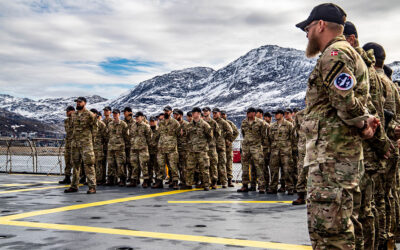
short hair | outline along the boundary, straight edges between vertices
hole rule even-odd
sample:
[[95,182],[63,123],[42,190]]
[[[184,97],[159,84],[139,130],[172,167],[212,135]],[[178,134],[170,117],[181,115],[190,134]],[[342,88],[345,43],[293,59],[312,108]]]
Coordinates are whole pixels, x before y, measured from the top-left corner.
[[337,23],[325,21],[326,25],[326,27],[332,31],[333,31],[339,34],[343,34],[344,29],[344,25],[339,24]]

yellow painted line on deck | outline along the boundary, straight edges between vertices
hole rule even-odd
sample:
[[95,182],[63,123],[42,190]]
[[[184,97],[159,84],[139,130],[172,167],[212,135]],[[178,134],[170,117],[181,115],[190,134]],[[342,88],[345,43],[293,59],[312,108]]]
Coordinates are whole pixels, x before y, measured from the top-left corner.
[[18,183],[4,184],[0,184],[0,187],[12,187],[25,186],[29,186],[41,184],[54,184],[59,182],[53,181],[54,182],[48,181],[42,181],[44,182],[30,183]]
[[202,236],[177,234],[130,230],[95,227],[83,226],[56,224],[43,223],[20,221],[0,221],[1,224],[13,226],[18,226],[49,229],[62,230],[81,232],[87,232],[117,235],[121,235],[137,237],[156,238],[158,239],[173,240],[206,243],[250,247],[273,249],[280,249],[303,250],[310,250],[311,246],[280,243],[249,240],[234,239],[228,238],[216,237]]
[[[0,191],[0,194],[16,193],[21,192],[36,191],[40,190],[55,189],[70,187],[70,185],[61,185],[63,186],[58,185],[56,186],[51,186],[35,188],[17,189],[14,190]],[[81,183],[80,186],[83,186]]]
[[183,204],[251,204],[249,203],[261,204],[265,203],[266,204],[274,204],[281,203],[288,204],[293,202],[291,201],[248,201],[250,200],[242,201],[206,201],[202,200],[204,201],[168,201],[168,203]]

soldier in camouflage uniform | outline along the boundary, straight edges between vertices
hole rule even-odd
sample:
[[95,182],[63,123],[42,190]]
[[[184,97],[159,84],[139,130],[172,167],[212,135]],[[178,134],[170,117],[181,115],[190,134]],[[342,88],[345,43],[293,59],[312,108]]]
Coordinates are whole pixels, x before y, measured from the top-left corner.
[[103,158],[105,157],[103,151],[103,146],[107,136],[107,128],[104,122],[102,122],[101,117],[101,113],[94,109],[90,109],[92,113],[97,114],[97,123],[96,127],[97,127],[96,131],[94,133],[94,145],[95,161],[96,179],[97,185],[101,185],[106,184],[102,181],[106,178],[103,175],[104,172],[102,168],[103,168]]
[[262,143],[266,136],[265,128],[263,122],[259,119],[255,117],[256,109],[251,107],[247,111],[247,118],[243,120],[241,126],[241,130],[243,138],[242,147],[242,188],[237,190],[237,192],[248,192],[249,190],[248,185],[250,181],[249,171],[252,164],[253,164],[256,170],[258,179],[258,185],[259,193],[265,193],[265,181],[263,168],[264,164],[264,157]]
[[[126,142],[125,149],[126,159],[125,166],[125,170],[127,173],[127,182],[130,182],[131,180],[131,176],[133,175],[132,170],[133,170],[133,166],[131,165],[130,156],[131,149],[130,140]],[[133,118],[132,119],[133,114],[132,113],[132,109],[129,107],[125,107],[123,111],[124,118],[124,122],[128,125],[128,130],[130,130],[130,129],[135,122]],[[138,170],[139,173],[135,173],[136,176],[140,176],[140,167]],[[139,182],[140,184],[140,180],[138,180]]]
[[183,111],[179,109],[175,109],[173,112],[174,119],[178,121],[179,122],[181,131],[178,137],[178,149],[179,159],[178,168],[180,176],[181,183],[180,184],[181,186],[185,185],[185,173],[187,157],[187,135],[183,132],[188,124],[188,122],[183,119]]
[[[106,137],[103,146],[103,156],[104,154],[103,161],[103,165],[102,169],[103,171],[102,175],[104,179],[103,178],[102,183],[106,183],[107,167],[107,163],[108,145],[108,137]],[[111,107],[109,106],[107,106],[103,109],[104,119],[102,120],[106,126],[107,128],[108,126],[108,124],[114,120],[111,117]]]
[[79,179],[81,170],[82,161],[88,181],[89,191],[88,189],[87,194],[92,194],[96,193],[95,161],[95,157],[93,149],[93,133],[96,129],[96,122],[97,120],[96,115],[85,108],[86,102],[86,98],[80,97],[75,100],[77,104],[76,108],[77,110],[71,115],[72,131],[71,153],[73,164],[73,176],[71,186],[63,192],[67,193],[78,192]]
[[163,188],[164,169],[168,161],[168,166],[170,173],[170,182],[169,186],[175,189],[179,189],[178,183],[179,181],[179,173],[177,168],[178,162],[177,139],[181,131],[179,122],[174,119],[170,116],[172,112],[172,108],[168,106],[164,108],[164,119],[159,122],[159,128],[156,135],[156,139],[158,142],[158,153],[157,157],[159,168],[156,177],[156,182],[153,188]]
[[190,110],[188,113],[187,111],[186,119],[189,124],[193,119],[192,117],[192,113]]
[[202,109],[204,117],[203,119],[209,124],[213,131],[213,137],[209,144],[209,149],[208,154],[210,161],[210,172],[211,186],[212,190],[217,188],[218,176],[218,163],[217,142],[218,139],[221,135],[221,131],[216,121],[210,117],[211,110],[209,107],[205,107]]
[[150,117],[149,124],[150,124],[151,132],[151,138],[150,142],[148,146],[149,150],[149,159],[148,166],[149,178],[149,182],[152,183],[153,181],[154,176],[159,170],[159,169],[157,161],[157,153],[158,141],[156,141],[156,134],[158,133],[157,118],[155,117]]
[[233,143],[239,135],[239,131],[236,126],[233,122],[227,119],[226,111],[221,111],[221,117],[228,122],[231,127],[233,132],[232,139],[231,141],[227,140],[226,143],[226,154],[227,162],[226,166],[228,182],[228,187],[234,187],[233,182],[232,184],[233,176],[233,171],[232,167],[233,161]]
[[221,118],[221,112],[219,108],[214,108],[212,112],[213,112],[213,118],[217,123],[219,127],[221,132],[221,136],[217,138],[217,142],[218,166],[218,179],[222,186],[222,188],[227,188],[228,181],[227,177],[226,164],[226,142],[232,142],[233,134],[232,128],[231,127],[228,122]]
[[[270,126],[265,120],[264,122],[263,115],[264,113],[262,109],[257,109],[256,118],[260,119],[262,121],[264,128],[262,128],[266,131],[266,135],[262,142],[263,146],[263,150],[264,160],[263,169],[266,188],[267,191],[269,188],[270,178],[269,165],[270,149],[269,132]],[[252,168],[252,186],[254,186],[254,190],[255,192],[256,180],[256,173],[255,169]]]
[[369,94],[368,85],[368,70],[360,55],[355,51],[342,35],[346,14],[339,6],[332,4],[321,4],[314,8],[308,19],[296,25],[307,33],[308,41],[306,55],[311,58],[321,52],[320,56],[314,69],[310,75],[306,95],[306,107],[303,124],[306,138],[306,153],[303,165],[309,167],[307,193],[308,226],[311,242],[314,249],[355,249],[355,240],[353,220],[353,208],[354,204],[353,195],[358,189],[363,170],[363,155],[362,138],[367,139],[372,138],[379,124],[379,120],[369,114],[366,105]]
[[292,123],[284,119],[283,118],[284,110],[277,110],[275,113],[275,117],[276,121],[270,127],[269,133],[270,131],[269,137],[271,148],[270,160],[271,180],[270,187],[267,193],[274,194],[277,192],[278,183],[279,169],[281,169],[281,178],[283,179],[286,186],[282,188],[282,183],[281,186],[284,193],[286,188],[290,196],[294,193],[294,177],[295,173],[293,173],[292,168],[292,160],[291,162],[292,154],[293,128]]
[[209,191],[210,180],[209,171],[209,167],[208,146],[213,136],[212,134],[212,130],[208,123],[201,119],[200,120],[201,109],[197,107],[192,109],[193,120],[184,128],[184,132],[187,136],[188,142],[188,153],[186,175],[186,189],[191,189],[194,183],[194,179],[195,169],[198,168],[201,173],[203,185],[205,191]]
[[113,109],[113,121],[108,124],[107,131],[109,141],[108,142],[108,152],[107,156],[108,164],[108,178],[107,185],[113,186],[116,181],[117,176],[119,180],[118,186],[125,186],[126,182],[125,161],[126,161],[125,146],[129,139],[129,134],[128,125],[124,121],[120,120],[120,111],[117,109]]
[[272,116],[270,112],[265,112],[264,115],[264,121],[267,122],[268,125],[271,125],[272,120]]
[[137,173],[141,173],[137,169],[141,166],[144,181],[143,182],[142,187],[145,188],[149,187],[151,185],[150,174],[148,168],[149,157],[149,152],[148,148],[151,143],[152,134],[150,126],[144,122],[144,114],[141,112],[137,112],[135,115],[136,121],[130,128],[129,134],[131,139],[131,156],[130,160],[133,167],[131,182],[128,187],[136,187],[138,181],[140,177]]
[[296,190],[299,197],[291,203],[294,205],[302,205],[306,203],[305,200],[307,180],[308,170],[308,166],[304,166],[304,159],[306,151],[306,139],[304,131],[302,125],[304,118],[304,110],[302,110],[296,113],[294,129],[296,134],[297,134],[296,139],[298,140],[297,144],[298,150],[297,172],[298,174],[296,186]]
[[72,132],[72,125],[71,120],[72,122],[71,116],[72,114],[75,110],[75,108],[71,106],[67,106],[66,113],[67,117],[64,121],[64,126],[66,134],[65,141],[65,145],[64,150],[65,148],[64,154],[65,164],[65,168],[64,172],[65,176],[64,180],[60,181],[59,180],[59,184],[71,184],[71,178],[70,180],[72,169],[72,165],[73,165],[71,157],[71,152]]

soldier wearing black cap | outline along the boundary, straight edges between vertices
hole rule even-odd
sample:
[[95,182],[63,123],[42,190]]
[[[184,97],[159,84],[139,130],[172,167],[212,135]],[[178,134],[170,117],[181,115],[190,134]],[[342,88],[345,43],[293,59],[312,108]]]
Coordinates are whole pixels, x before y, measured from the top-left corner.
[[241,126],[241,130],[243,138],[242,147],[242,188],[237,190],[237,192],[246,192],[250,191],[248,187],[250,180],[249,172],[250,170],[251,164],[252,162],[257,173],[259,193],[264,194],[266,186],[263,167],[264,167],[263,141],[266,137],[266,133],[263,121],[255,117],[256,113],[256,109],[251,107],[247,109],[247,116],[242,122]]
[[76,109],[72,106],[68,106],[66,109],[66,114],[67,118],[64,121],[64,126],[66,134],[65,141],[65,149],[64,154],[65,166],[64,173],[65,177],[64,180],[60,181],[59,180],[59,184],[70,184],[71,182],[71,175],[73,163],[72,165],[71,151],[72,133],[72,122],[71,124],[72,119],[71,118],[72,114],[75,110]]
[[[106,183],[107,167],[107,159],[108,147],[107,149],[108,143],[108,139],[106,136],[103,146],[103,150],[104,154],[103,163],[102,169],[103,171],[102,175],[104,179],[100,182],[103,184]],[[106,128],[111,121],[112,123],[111,112],[112,110],[110,106],[107,106],[103,108],[104,119],[102,120],[104,124],[105,122]]]
[[189,122],[193,121],[192,120],[192,112],[190,111],[188,112],[187,112],[186,116],[186,120]]
[[293,113],[292,109],[289,108],[285,110],[284,113],[284,119],[292,123],[293,125],[294,121],[292,117],[292,111]]
[[211,186],[212,190],[217,188],[218,176],[218,156],[217,149],[216,147],[218,138],[221,136],[221,131],[218,124],[215,120],[211,118],[210,113],[211,115],[211,108],[205,106],[202,110],[204,115],[203,119],[209,124],[212,129],[213,133],[213,137],[210,142],[209,144],[209,148],[208,155],[210,159],[210,172]]
[[272,116],[270,112],[265,112],[264,115],[264,120],[270,125],[272,121]]
[[[132,171],[133,169],[130,162],[130,150],[131,152],[130,145],[130,141],[128,141],[125,146],[125,152],[127,161],[125,163],[125,168],[127,172],[127,181],[129,182],[132,175]],[[122,112],[123,112],[124,118],[124,122],[128,125],[128,129],[129,131],[131,127],[135,121],[134,120],[132,117],[133,117],[132,110],[130,107],[125,107]]]
[[227,117],[227,113],[225,110],[221,110],[221,117],[228,122],[231,127],[233,132],[232,137],[232,141],[227,141],[226,144],[226,156],[227,160],[226,167],[228,182],[228,187],[234,187],[232,180],[233,180],[233,171],[232,167],[233,161],[233,143],[239,135],[239,131],[235,124],[230,120]]
[[[262,128],[266,131],[266,135],[263,141],[263,150],[264,160],[263,169],[266,188],[267,191],[269,188],[270,177],[269,166],[270,147],[269,136],[268,138],[270,126],[267,122],[264,121],[263,116],[264,113],[262,109],[257,109],[256,116],[256,118],[260,119],[262,121],[264,128]],[[254,164],[252,164],[252,168],[251,173],[252,173],[251,190],[254,191],[256,190],[256,179],[257,181],[256,171],[254,167]]]
[[72,139],[71,144],[71,154],[73,165],[73,176],[70,188],[63,191],[66,193],[78,192],[78,188],[82,164],[88,181],[89,191],[88,189],[87,194],[92,194],[96,193],[95,161],[95,157],[93,147],[93,132],[96,131],[97,119],[96,115],[86,109],[86,98],[80,97],[75,100],[77,110],[71,114]]
[[187,157],[187,135],[185,132],[184,134],[185,128],[188,124],[188,122],[183,119],[183,111],[179,109],[175,109],[173,112],[174,119],[175,119],[179,122],[181,130],[180,134],[178,138],[178,152],[179,156],[178,169],[180,174],[180,178],[181,182],[180,185],[183,186],[185,182],[185,172]]
[[[344,38],[343,33],[346,15],[342,8],[334,4],[329,3],[316,6],[306,20],[296,25],[307,33],[308,43],[305,56],[312,57],[321,54],[314,69],[310,75],[306,94],[307,104],[307,111],[304,118],[307,129],[307,147],[304,165],[309,167],[309,171],[307,203],[309,233],[313,248],[320,249],[352,249],[356,247],[352,220],[353,204],[353,194],[358,188],[361,177],[362,160],[363,156],[362,137],[369,139],[374,135],[376,129],[379,125],[379,120],[369,114],[366,106],[369,94],[368,85],[368,71],[361,57]],[[271,153],[271,159],[275,158]]]
[[152,184],[153,182],[154,176],[158,173],[159,169],[158,162],[157,164],[157,159],[158,145],[157,147],[158,142],[156,139],[156,135],[158,132],[158,119],[153,116],[149,118],[149,123],[152,134],[151,136],[151,140],[149,146],[149,160],[148,164],[149,180]]
[[104,155],[104,143],[106,139],[107,135],[107,127],[103,121],[102,122],[101,112],[98,111],[94,109],[90,110],[97,115],[97,129],[95,133],[94,140],[95,165],[96,173],[96,179],[97,185],[104,185],[106,176],[102,175],[107,171],[103,168],[103,162],[106,157],[106,155]]

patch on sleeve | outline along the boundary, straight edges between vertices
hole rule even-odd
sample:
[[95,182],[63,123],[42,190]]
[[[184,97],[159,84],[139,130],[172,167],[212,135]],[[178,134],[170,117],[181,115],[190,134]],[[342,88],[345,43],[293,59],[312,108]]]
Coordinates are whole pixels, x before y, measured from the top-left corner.
[[352,88],[354,84],[354,80],[353,80],[352,76],[346,73],[342,73],[335,79],[334,84],[334,85],[337,89],[345,91],[350,89]]
[[343,62],[339,61],[332,67],[332,68],[328,74],[325,79],[325,83],[327,86],[331,86],[330,85],[336,75],[342,70],[345,65]]
[[338,56],[339,52],[340,51],[335,50],[331,52],[331,56]]

